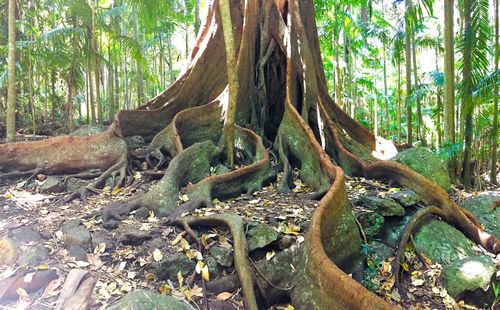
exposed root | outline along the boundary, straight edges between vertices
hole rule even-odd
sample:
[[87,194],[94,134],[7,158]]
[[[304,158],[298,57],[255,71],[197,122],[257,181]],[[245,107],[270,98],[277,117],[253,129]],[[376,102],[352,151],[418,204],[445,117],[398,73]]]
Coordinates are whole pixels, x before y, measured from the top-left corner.
[[417,211],[412,217],[406,226],[400,237],[398,249],[395,258],[392,265],[393,273],[395,277],[395,285],[402,296],[407,296],[400,284],[400,277],[399,277],[401,262],[402,258],[404,257],[405,247],[412,235],[413,230],[419,221],[428,215],[433,214],[437,215],[445,219],[445,212],[437,207],[427,207]]
[[254,289],[254,280],[248,259],[248,248],[245,236],[243,220],[239,216],[232,214],[223,214],[219,215],[216,215],[204,217],[188,217],[180,219],[174,219],[171,224],[183,226],[186,223],[191,226],[217,226],[224,225],[228,227],[233,237],[234,256],[235,268],[241,283],[244,299],[245,309],[257,310],[258,307]]

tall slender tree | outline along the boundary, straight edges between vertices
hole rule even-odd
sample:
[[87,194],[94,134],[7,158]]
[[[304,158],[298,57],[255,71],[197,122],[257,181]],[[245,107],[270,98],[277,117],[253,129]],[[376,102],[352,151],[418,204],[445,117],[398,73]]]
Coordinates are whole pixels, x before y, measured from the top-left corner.
[[16,0],[9,0],[8,7],[8,55],[8,87],[7,110],[7,130],[6,137],[8,142],[12,142],[15,141],[15,124],[16,112],[15,114],[16,106],[16,26],[15,28],[16,19],[15,15],[16,9]]
[[[444,67],[445,84],[444,101],[444,138],[445,142],[449,147],[453,147],[455,140],[455,125],[454,118],[455,120],[454,109],[455,92],[454,47],[454,37],[453,28],[454,18],[453,20],[454,12],[454,0],[444,0],[444,46],[445,50],[443,67]],[[454,152],[449,152],[452,154],[448,159],[448,170],[451,178],[455,180],[455,159]]]
[[[495,83],[494,92],[494,104],[493,121],[493,125],[491,137],[491,153],[490,182],[496,185],[497,181],[497,171],[496,167],[497,163],[498,133],[498,98],[499,94],[498,89],[498,83]],[[500,54],[499,49],[499,0],[494,0],[495,20],[494,18],[495,36],[494,59],[494,64],[495,72],[498,72],[499,66],[498,66]]]
[[412,4],[411,0],[405,0],[405,5],[406,9],[405,16],[405,52],[406,74],[406,98],[407,110],[406,108],[407,116],[407,144],[412,147],[412,107],[410,98],[412,93],[412,79],[411,74],[412,70],[411,45],[411,27],[410,12],[412,8]]

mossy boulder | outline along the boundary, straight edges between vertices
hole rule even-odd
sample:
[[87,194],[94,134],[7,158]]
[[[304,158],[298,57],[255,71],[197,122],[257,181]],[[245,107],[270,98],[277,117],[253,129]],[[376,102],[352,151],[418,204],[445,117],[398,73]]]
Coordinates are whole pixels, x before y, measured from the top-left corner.
[[448,224],[442,221],[430,218],[423,221],[421,226],[414,232],[416,249],[429,258],[430,258],[433,263],[439,263],[445,265],[457,260],[464,259],[473,256],[474,254],[471,241],[455,228]]
[[419,147],[415,148],[411,148],[403,151],[393,158],[396,162],[404,164],[435,183],[447,191],[451,190],[451,182],[446,168],[437,156],[428,149],[423,147]]
[[390,194],[389,198],[393,199],[403,206],[404,207],[408,207],[412,206],[416,204],[421,201],[420,197],[413,191],[408,189],[404,190]]
[[189,276],[195,269],[196,263],[188,258],[185,254],[181,253],[177,253],[173,255],[163,259],[159,262],[152,264],[149,271],[157,275],[160,280],[165,280],[165,281],[169,279],[173,281],[177,279],[178,271],[185,277]]
[[258,225],[249,230],[247,238],[248,242],[248,251],[252,251],[256,249],[262,248],[268,245],[274,241],[278,239],[278,234],[276,230],[269,226],[265,224],[258,224]]
[[357,216],[357,218],[360,223],[367,238],[370,240],[381,232],[384,224],[384,217],[377,213],[372,211],[361,211]]
[[473,293],[481,290],[484,295],[489,287],[493,276],[496,270],[495,264],[489,256],[475,256],[462,260],[458,260],[443,268],[441,276],[444,285],[449,295],[456,299],[464,298],[466,293]]
[[500,193],[496,192],[489,192],[484,194],[468,199],[462,202],[461,207],[471,212],[478,218],[482,225],[484,225],[486,231],[500,238],[500,207],[494,207],[500,200]]
[[377,213],[383,216],[402,216],[405,214],[405,210],[402,206],[392,199],[376,197],[377,196],[364,196],[359,199],[356,204],[357,204],[367,209]]
[[170,310],[190,310],[195,309],[185,302],[180,301],[170,296],[163,295],[149,291],[143,290],[136,290],[127,294],[119,300],[114,304],[107,309],[112,310],[153,310],[157,309]]

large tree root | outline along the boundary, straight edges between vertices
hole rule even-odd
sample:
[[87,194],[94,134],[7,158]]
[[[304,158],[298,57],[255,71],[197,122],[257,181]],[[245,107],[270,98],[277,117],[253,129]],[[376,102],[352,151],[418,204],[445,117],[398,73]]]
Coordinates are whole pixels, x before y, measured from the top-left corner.
[[244,299],[245,309],[257,310],[258,308],[257,302],[254,289],[254,278],[250,267],[250,263],[248,259],[248,249],[243,222],[243,221],[239,216],[232,214],[222,214],[205,217],[188,217],[180,219],[174,219],[171,224],[180,225],[186,223],[191,226],[217,226],[224,225],[228,227],[233,237],[234,256],[235,268],[242,288]]

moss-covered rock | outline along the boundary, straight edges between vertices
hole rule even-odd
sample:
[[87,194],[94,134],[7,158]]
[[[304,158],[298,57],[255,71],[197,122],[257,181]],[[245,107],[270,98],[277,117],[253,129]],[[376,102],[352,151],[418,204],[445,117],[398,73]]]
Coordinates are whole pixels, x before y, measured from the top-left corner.
[[417,172],[440,186],[448,192],[451,188],[451,182],[447,170],[439,158],[428,149],[421,147],[411,148],[399,153],[393,160],[406,165]]
[[157,275],[160,280],[165,280],[165,281],[169,279],[173,281],[177,279],[178,271],[185,277],[189,276],[195,269],[196,263],[188,258],[184,253],[178,253],[163,259],[159,262],[152,264],[149,271]]
[[417,203],[421,200],[419,196],[413,191],[408,189],[409,190],[404,190],[390,194],[389,197],[393,199],[403,206],[405,207],[409,207],[416,204]]
[[253,251],[253,250],[265,247],[278,238],[278,233],[271,227],[265,224],[259,224],[253,228],[248,231],[248,247],[249,251]]
[[136,290],[127,294],[107,309],[114,310],[153,310],[157,309],[170,310],[189,310],[193,309],[190,305],[184,302],[178,300],[170,296],[167,296],[152,292],[144,290]]
[[485,293],[489,286],[496,269],[495,263],[487,256],[477,256],[462,260],[458,260],[443,268],[441,276],[444,286],[449,294],[456,299],[462,298],[468,292],[474,292],[480,289]]
[[500,200],[500,193],[496,192],[490,192],[479,196],[466,200],[462,202],[461,207],[473,213],[479,220],[484,226],[486,231],[500,238],[500,208],[494,206],[494,204]]
[[233,264],[233,257],[232,250],[229,248],[215,246],[211,248],[210,248],[209,252],[212,257],[222,266],[227,267],[231,267]]
[[36,266],[46,260],[49,254],[49,250],[46,246],[39,245],[34,248],[28,251],[21,256],[18,261],[19,265]]
[[419,229],[415,232],[415,245],[418,251],[419,251],[429,258],[430,258],[433,263],[448,264],[454,261],[466,258],[474,255],[471,241],[455,228],[445,222],[434,219],[429,219],[424,221]]
[[403,216],[405,213],[405,209],[399,204],[395,201],[391,199],[372,196],[365,196],[360,198],[356,203],[367,209],[377,213],[383,216]]
[[360,223],[367,238],[370,240],[375,236],[380,233],[383,227],[384,223],[384,217],[377,213],[372,211],[361,211],[357,216],[357,218]]

